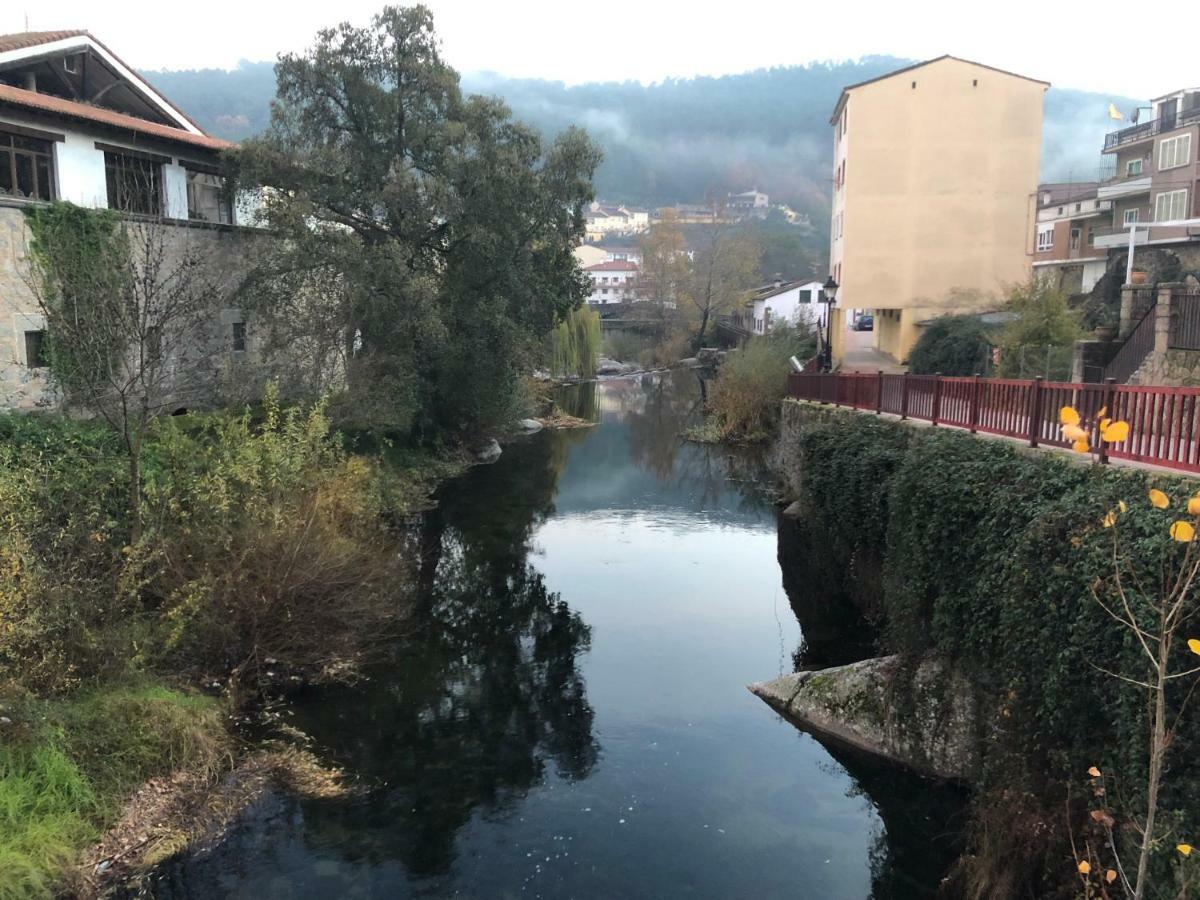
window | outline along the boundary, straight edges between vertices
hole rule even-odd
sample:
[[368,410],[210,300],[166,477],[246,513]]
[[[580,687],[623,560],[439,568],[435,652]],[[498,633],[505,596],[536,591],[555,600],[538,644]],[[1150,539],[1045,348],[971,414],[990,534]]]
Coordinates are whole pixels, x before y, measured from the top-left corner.
[[0,131],[0,195],[7,195],[25,199],[54,200],[53,155],[50,141]]
[[1135,224],[1139,221],[1139,209],[1134,208],[1125,210],[1123,214],[1123,224],[1127,226]]
[[1064,212],[1064,207],[1060,205],[1057,209],[1057,214],[1061,216]]
[[230,200],[225,194],[224,178],[217,174],[193,169],[189,167],[187,171],[187,198],[189,219],[221,224],[234,224]]
[[1155,221],[1159,222],[1182,219],[1187,216],[1187,189],[1158,193],[1155,199]]
[[232,350],[236,352],[244,352],[246,349],[246,327],[244,322],[234,322],[232,325]]
[[45,368],[48,364],[45,345],[45,332],[40,330],[24,331],[25,353],[26,365],[30,368]]
[[1159,144],[1159,169],[1164,170],[1186,165],[1191,161],[1191,132],[1162,140]]
[[1076,212],[1080,212],[1081,210],[1081,203],[1077,203],[1076,202],[1074,211]]
[[1040,227],[1037,234],[1037,249],[1039,252],[1049,250],[1053,248],[1054,231],[1054,225]]
[[1094,246],[1096,236],[1094,228],[1089,228],[1087,234],[1087,242],[1088,246]]
[[1073,251],[1079,249],[1081,242],[1081,228],[1077,227],[1071,227],[1070,234],[1069,249]]
[[1126,161],[1126,176],[1129,177],[1142,175],[1143,170],[1143,160],[1139,158]]
[[147,215],[159,215],[162,211],[162,169],[160,163],[140,156],[105,151],[105,164],[108,207],[126,212]]

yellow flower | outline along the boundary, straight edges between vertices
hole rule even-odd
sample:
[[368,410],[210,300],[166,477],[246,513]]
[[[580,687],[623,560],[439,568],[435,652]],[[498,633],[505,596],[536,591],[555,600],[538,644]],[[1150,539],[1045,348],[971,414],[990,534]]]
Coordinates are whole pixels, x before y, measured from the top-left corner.
[[1103,528],[1111,528],[1116,524],[1117,518],[1115,510],[1110,510],[1105,516],[1102,522]]
[[1073,451],[1079,453],[1087,453],[1089,450],[1089,445],[1086,438],[1077,440],[1072,445]]
[[1187,645],[1190,651],[1197,655],[1200,655],[1200,639],[1192,638],[1187,641]]
[[1176,846],[1178,852],[1185,857],[1189,857],[1193,849],[1190,844],[1185,843],[1181,843]]
[[1117,443],[1126,440],[1129,433],[1129,428],[1128,423],[1121,421],[1117,421],[1106,424],[1102,424],[1101,431],[1101,436],[1106,442],[1113,443]]
[[1114,870],[1110,869],[1105,872],[1105,878],[1106,882],[1110,884],[1114,882],[1118,876],[1118,873]]
[[1091,867],[1089,862],[1085,860],[1079,862],[1077,868],[1080,874],[1085,875],[1089,874],[1091,870]]
[[1060,423],[1063,425],[1072,425],[1077,426],[1080,421],[1080,415],[1073,407],[1067,406],[1063,406],[1060,411]]
[[1102,419],[1106,416],[1107,412],[1107,406],[1102,406],[1097,413],[1097,417]]
[[1148,493],[1148,497],[1151,504],[1155,507],[1161,509],[1166,509],[1169,505],[1169,499],[1161,490],[1155,489],[1150,489]]
[[1101,777],[1101,771],[1095,766],[1091,766],[1087,771],[1090,776],[1095,777]]
[[1125,501],[1121,500],[1118,504],[1118,507],[1121,513],[1125,513],[1127,510],[1127,505]]
[[1066,439],[1073,441],[1086,440],[1088,436],[1088,432],[1076,424],[1066,424],[1061,427],[1061,432]]
[[1170,531],[1171,537],[1178,542],[1186,543],[1192,541],[1195,536],[1195,529],[1193,525],[1185,521],[1179,520],[1172,524]]
[[1198,494],[1188,500],[1188,514],[1195,516],[1200,516],[1200,494]]

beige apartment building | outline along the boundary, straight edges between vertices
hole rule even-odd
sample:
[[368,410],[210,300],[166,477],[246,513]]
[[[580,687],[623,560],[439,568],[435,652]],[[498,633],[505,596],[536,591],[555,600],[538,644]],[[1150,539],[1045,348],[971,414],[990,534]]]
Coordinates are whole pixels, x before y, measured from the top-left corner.
[[1027,237],[1038,177],[1044,96],[1048,83],[945,55],[844,89],[831,117],[835,141],[831,234],[831,273],[840,286],[833,323],[834,364],[841,360],[846,309],[873,309],[876,347],[901,362],[919,337],[921,322],[940,315],[996,308],[1005,286],[1028,277]]

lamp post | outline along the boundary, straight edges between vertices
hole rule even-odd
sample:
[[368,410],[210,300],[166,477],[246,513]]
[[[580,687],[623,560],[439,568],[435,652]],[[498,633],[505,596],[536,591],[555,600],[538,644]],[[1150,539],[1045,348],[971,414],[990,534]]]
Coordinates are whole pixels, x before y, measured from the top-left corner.
[[824,345],[822,352],[821,367],[824,372],[832,371],[832,309],[836,304],[836,296],[839,286],[831,274],[822,288],[826,307],[826,331]]

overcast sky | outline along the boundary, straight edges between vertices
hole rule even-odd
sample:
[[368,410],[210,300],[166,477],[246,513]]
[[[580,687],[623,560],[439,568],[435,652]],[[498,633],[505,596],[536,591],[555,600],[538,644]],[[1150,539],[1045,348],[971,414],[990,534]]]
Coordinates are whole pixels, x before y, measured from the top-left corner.
[[[562,0],[430,0],[447,60],[461,71],[493,71],[510,76],[550,78],[570,82],[635,79],[646,82],[671,77],[739,72],[761,67],[884,54],[920,59],[950,53],[1066,86],[1144,98],[1200,83],[1200,67],[1193,54],[1148,40],[1161,22],[1166,31],[1187,21],[1195,3],[1177,0],[1155,3],[1149,18],[1138,16],[1138,33],[1130,33],[1120,23],[1131,6],[1099,1],[1080,5],[1028,0],[1004,0],[983,4],[969,0],[836,0],[758,0],[667,2],[656,0],[600,0],[594,3]],[[365,25],[381,0],[262,2],[258,0],[210,0],[196,7],[132,0],[105,4],[90,0],[5,0],[0,6],[0,32],[31,30],[87,27],[137,69],[234,67],[239,60],[272,60],[281,51],[303,49],[317,29],[344,18]]]

